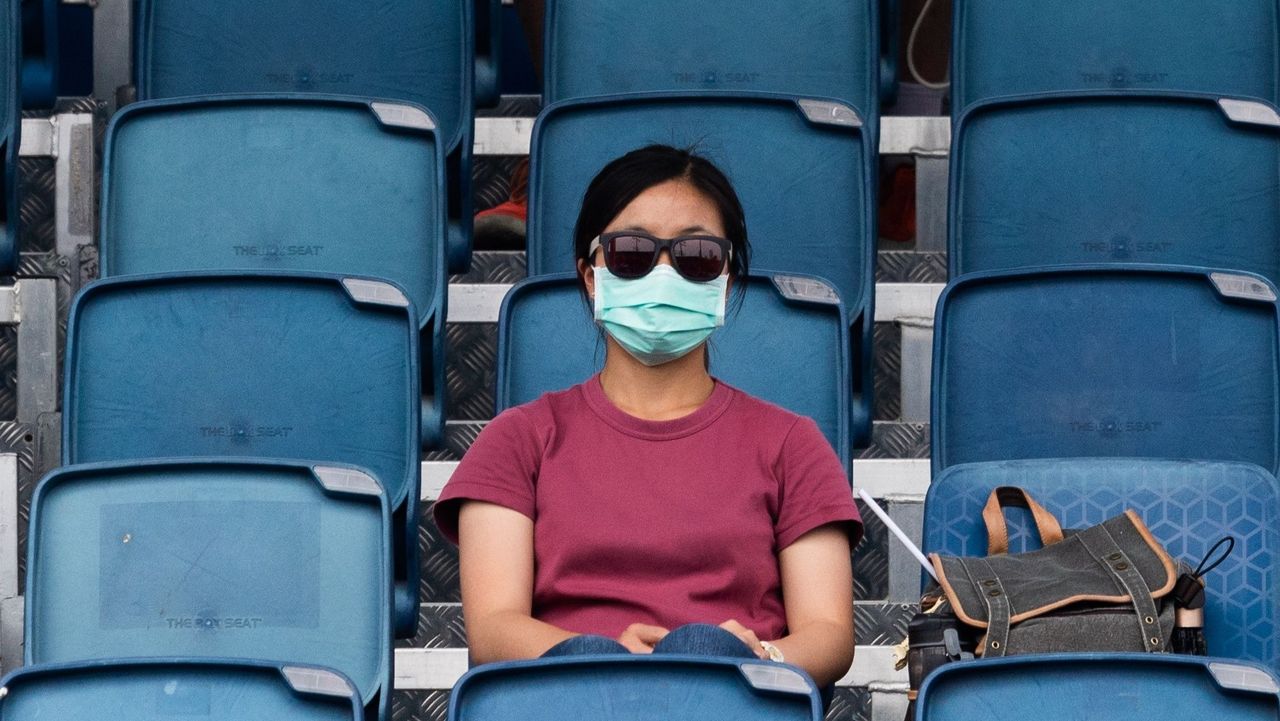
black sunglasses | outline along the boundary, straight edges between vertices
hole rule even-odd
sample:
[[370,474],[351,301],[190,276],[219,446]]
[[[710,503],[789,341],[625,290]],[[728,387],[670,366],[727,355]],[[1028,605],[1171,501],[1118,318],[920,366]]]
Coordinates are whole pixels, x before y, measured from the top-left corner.
[[634,279],[648,274],[655,266],[662,250],[668,250],[675,270],[685,279],[695,282],[708,282],[720,276],[724,271],[727,259],[731,257],[731,243],[724,238],[700,235],[661,239],[639,231],[620,231],[601,234],[590,244],[588,257],[593,257],[596,249],[604,249],[605,264],[609,271],[619,278]]

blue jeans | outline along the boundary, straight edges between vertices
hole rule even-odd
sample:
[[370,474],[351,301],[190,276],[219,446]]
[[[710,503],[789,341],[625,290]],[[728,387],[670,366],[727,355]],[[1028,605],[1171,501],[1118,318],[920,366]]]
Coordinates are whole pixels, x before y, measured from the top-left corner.
[[[731,632],[709,624],[690,624],[673,629],[654,646],[654,654],[684,654],[757,659],[755,652]],[[584,655],[630,654],[622,644],[613,639],[597,635],[580,635],[565,640],[554,646],[543,654],[542,658]],[[819,689],[824,711],[829,707],[833,697],[834,687],[829,686]]]
[[[707,624],[689,624],[672,630],[654,646],[654,654],[680,654],[718,656],[742,658],[757,658],[756,654],[735,635],[719,627]],[[543,654],[543,658],[576,655],[630,654],[622,644],[613,639],[596,635],[580,635],[565,640],[554,646]]]

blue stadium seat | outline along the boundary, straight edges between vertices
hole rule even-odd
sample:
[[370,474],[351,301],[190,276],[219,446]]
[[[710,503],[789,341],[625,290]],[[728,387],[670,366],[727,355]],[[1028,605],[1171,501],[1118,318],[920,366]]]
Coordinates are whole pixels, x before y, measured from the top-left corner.
[[[725,325],[709,339],[711,374],[737,388],[814,419],[847,467],[850,456],[849,338],[845,311],[828,285],[815,279],[798,276],[772,276],[753,273],[739,306],[731,296]],[[496,400],[499,411],[582,382],[602,367],[605,354],[604,340],[581,293],[574,274],[558,274],[520,282],[504,298],[499,324]]]
[[1136,90],[1179,90],[1278,100],[1277,67],[1280,62],[1280,37],[1277,33],[1278,11],[1276,0],[1236,0],[1224,3],[1206,3],[1199,0],[1163,0],[1158,3],[1105,0],[957,0],[954,6],[952,108],[957,117],[973,103],[999,97],[1057,91]]
[[1275,283],[1280,280],[1280,206],[1273,200],[1280,181],[1280,116],[1271,104],[1203,95],[1106,91],[1086,94],[1056,93],[975,104],[958,122],[953,141],[950,268],[952,277],[971,272],[1041,265],[1113,262],[1145,262],[1230,268],[1262,274]]
[[172,721],[176,718],[198,718],[210,721],[362,721],[359,698],[349,680],[334,670],[300,665],[286,666],[257,662],[131,659],[127,660],[37,666],[18,669],[2,681],[6,693],[0,701],[0,715],[8,721],[43,721],[47,719],[75,719],[79,721],[116,721],[126,718],[136,721]]
[[3,70],[0,74],[0,159],[3,163],[3,169],[0,173],[0,272],[8,272],[16,267],[19,230],[18,182],[17,173],[21,123],[20,70],[20,26],[21,8],[19,0],[3,0],[4,26],[0,28],[0,60],[3,64]]
[[1107,719],[1111,721],[1148,721],[1152,719],[1213,719],[1217,721],[1274,721],[1280,717],[1280,688],[1274,675],[1256,666],[1212,658],[1171,655],[1098,655],[1054,654],[946,664],[928,678],[921,688],[914,721],[1021,721],[1032,717],[1040,721],[1077,721],[1081,719]]
[[419,420],[416,313],[404,293],[386,282],[317,274],[282,275],[241,273],[132,276],[103,280],[86,287],[73,303],[67,333],[62,461],[66,464],[183,456],[214,457],[230,455],[307,460],[319,459],[368,467],[387,491],[393,514],[397,630],[411,636],[418,618]]
[[501,0],[473,0],[474,4],[475,43],[474,84],[475,105],[480,106],[491,106],[496,104],[500,97],[501,87],[503,6]]
[[470,162],[473,122],[474,39],[472,2],[465,0],[395,0],[374,5],[343,0],[221,0],[214,6],[195,0],[140,0],[138,11],[136,81],[139,100],[237,93],[272,93],[337,94],[412,103],[428,108],[438,122],[448,159],[450,236],[449,261],[452,268],[464,270],[470,255]]
[[337,98],[226,97],[138,103],[118,112],[109,129],[104,162],[100,241],[102,276],[209,270],[321,271],[388,279],[405,288],[418,312],[423,331],[422,387],[425,398],[423,441],[428,448],[442,442],[444,397],[444,313],[447,285],[445,264],[446,222],[441,189],[444,185],[443,154],[431,115],[419,107]]
[[21,90],[22,106],[34,108],[53,108],[58,93],[60,76],[59,49],[59,0],[8,0],[21,2],[21,35],[22,41]]
[[642,4],[625,0],[548,0],[547,5],[545,99],[548,103],[594,96],[653,91],[691,91],[770,92],[837,99],[853,106],[865,119],[877,118],[880,77],[878,0],[794,0],[782,3],[771,0],[651,0]]
[[533,276],[574,270],[572,235],[584,190],[603,165],[627,152],[655,142],[694,147],[726,172],[743,202],[752,249],[752,269],[821,276],[836,288],[853,324],[854,438],[866,439],[870,426],[870,370],[875,232],[874,176],[877,148],[865,133],[861,115],[844,104],[775,95],[640,94],[560,103],[545,110],[535,125],[531,165],[528,249],[529,272]]
[[[1280,673],[1280,487],[1272,473],[1251,464],[1112,458],[1104,459],[1055,459],[964,464],[948,468],[931,483],[925,505],[924,544],[925,551],[967,556],[987,555],[987,533],[981,513],[991,491],[1000,486],[1023,487],[1067,528],[1086,528],[1133,509],[1141,516],[1154,536],[1175,557],[1195,566],[1221,537],[1232,534],[1237,542],[1233,552],[1206,577],[1205,629],[1210,655],[1254,661]],[[1034,523],[1025,510],[1007,509],[1010,553],[1026,552],[1040,547]]]
[[1280,339],[1275,288],[1259,276],[1194,268],[1124,265],[1049,268],[1016,272],[972,274],[953,281],[940,298],[936,315],[933,372],[932,454],[934,475],[955,464],[1028,458],[1117,457],[1188,458],[1252,463],[1277,472]]
[[456,683],[449,704],[448,721],[563,721],[567,719],[625,719],[629,721],[702,721],[713,718],[740,721],[821,721],[823,713],[818,691],[810,677],[794,667],[768,662],[681,656],[609,656],[543,659],[484,665],[471,670]]
[[32,501],[26,595],[25,663],[34,664],[85,662],[127,657],[259,659],[334,668],[351,679],[363,706],[387,718],[391,686],[390,511],[385,493],[373,476],[354,467],[225,459],[183,460],[68,466],[50,473],[38,487]]

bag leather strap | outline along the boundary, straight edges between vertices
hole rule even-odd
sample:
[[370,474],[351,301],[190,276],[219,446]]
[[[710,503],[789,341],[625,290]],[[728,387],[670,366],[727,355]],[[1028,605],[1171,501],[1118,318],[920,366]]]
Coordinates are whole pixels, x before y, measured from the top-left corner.
[[1164,632],[1155,600],[1146,582],[1129,557],[1124,552],[1105,526],[1099,525],[1081,532],[1076,537],[1080,538],[1086,548],[1099,564],[1108,569],[1130,597],[1135,613],[1145,651],[1155,653],[1166,651],[1164,640]]
[[1002,657],[1006,655],[1012,615],[1008,596],[999,578],[987,562],[980,558],[973,558],[965,565],[966,570],[978,575],[972,579],[986,606],[988,627],[983,652],[983,658]]
[[1008,552],[1008,531],[1003,509],[1009,506],[1016,506],[1028,509],[1032,515],[1043,546],[1048,546],[1060,542],[1063,538],[1062,529],[1057,519],[1040,505],[1022,488],[1010,486],[1004,486],[994,489],[989,497],[982,514],[988,535],[988,555],[1000,555]]

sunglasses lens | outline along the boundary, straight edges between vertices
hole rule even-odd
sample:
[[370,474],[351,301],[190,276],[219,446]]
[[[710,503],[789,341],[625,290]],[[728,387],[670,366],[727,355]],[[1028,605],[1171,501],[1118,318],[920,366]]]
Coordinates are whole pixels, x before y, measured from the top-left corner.
[[651,270],[655,260],[655,244],[653,240],[639,236],[618,236],[610,239],[606,249],[606,265],[614,275],[624,278],[635,278],[645,275]]
[[710,281],[721,275],[725,264],[723,247],[713,240],[700,238],[688,238],[676,242],[672,249],[673,261],[677,268],[687,279],[695,281]]

